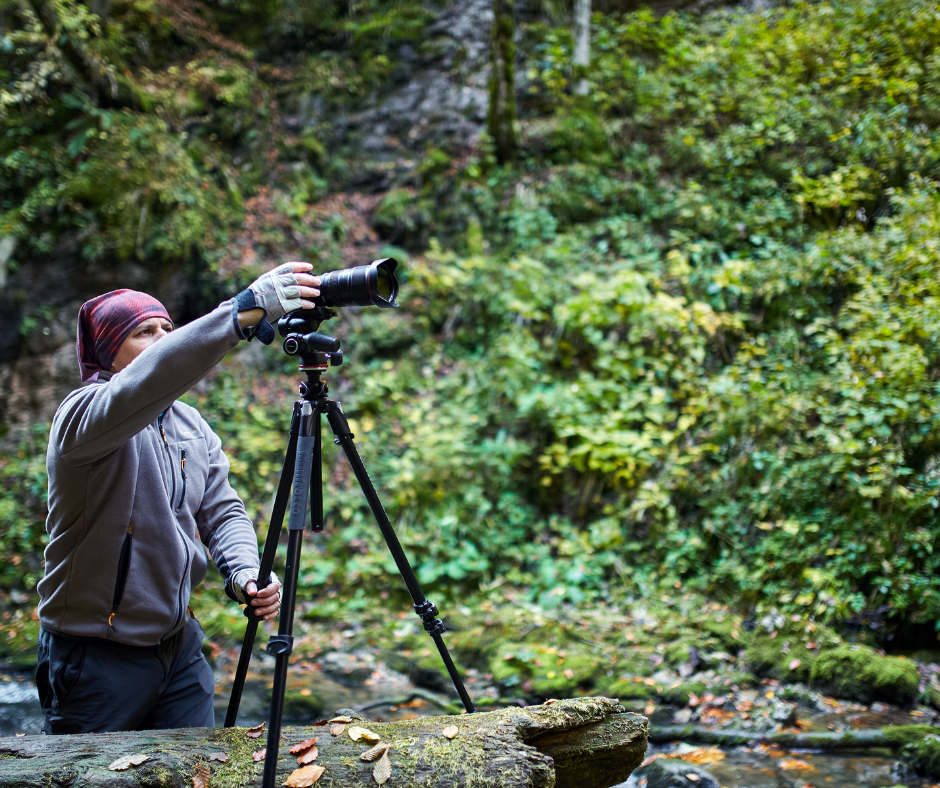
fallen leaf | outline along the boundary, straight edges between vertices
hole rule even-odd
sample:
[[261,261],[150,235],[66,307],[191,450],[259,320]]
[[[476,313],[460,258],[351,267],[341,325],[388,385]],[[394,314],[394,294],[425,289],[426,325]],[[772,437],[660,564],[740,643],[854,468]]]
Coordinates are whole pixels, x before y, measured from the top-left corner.
[[700,701],[699,697],[694,693],[689,693],[689,700],[687,705],[690,707],[694,707],[698,705]]
[[316,760],[318,756],[318,747],[313,746],[299,756],[297,760],[298,765],[302,765],[309,764]]
[[803,760],[792,758],[783,760],[778,763],[778,768],[786,770],[813,771],[816,770],[814,766]]
[[354,741],[358,741],[362,739],[369,743],[375,743],[381,740],[379,736],[367,729],[359,726],[350,726],[348,730],[349,737]]
[[345,716],[338,716],[329,720],[330,723],[340,723],[347,724],[352,722],[352,718]]
[[453,740],[459,733],[459,729],[455,726],[448,726],[443,729],[442,734],[445,738]]
[[391,764],[386,750],[373,768],[373,776],[377,784],[381,785],[391,778]]
[[685,775],[688,780],[695,782],[699,781],[700,777],[696,774],[692,772],[690,772]]
[[326,768],[318,765],[310,765],[296,770],[290,775],[283,785],[289,788],[306,788],[312,785],[320,779]]
[[360,755],[360,760],[368,762],[374,761],[380,757],[389,749],[389,745],[380,742],[365,752]]
[[575,676],[574,672],[572,669],[568,668],[563,671],[563,673],[569,680],[573,680]]
[[678,724],[686,724],[690,722],[693,714],[692,709],[686,708],[676,712],[673,717],[673,721]]
[[248,738],[256,739],[260,737],[263,733],[265,727],[265,723],[263,722],[259,725],[251,728],[245,733]]
[[221,763],[227,762],[228,758],[227,753],[223,752],[217,752],[209,755],[209,761],[217,761]]
[[296,744],[289,749],[290,754],[297,754],[313,746],[318,740],[317,736],[303,741]]
[[148,755],[140,754],[134,754],[125,756],[113,762],[108,768],[109,770],[116,771],[121,771],[129,769],[132,766],[137,766],[150,759]]
[[266,750],[256,750],[258,751],[253,751],[252,756],[252,762],[258,762],[264,760],[266,754]]
[[797,659],[793,659],[789,664],[789,670],[794,670],[800,666],[801,664],[801,660]]
[[197,769],[192,778],[193,788],[207,788],[210,775],[209,766],[203,765]]
[[679,754],[674,754],[664,757],[672,757],[696,765],[705,765],[719,762],[725,758],[725,753],[721,750],[717,748],[701,748]]
[[543,705],[550,705],[554,703],[558,702],[558,699],[552,698],[545,701],[544,701]]
[[333,724],[330,728],[330,734],[335,737],[342,735],[345,729],[345,724]]

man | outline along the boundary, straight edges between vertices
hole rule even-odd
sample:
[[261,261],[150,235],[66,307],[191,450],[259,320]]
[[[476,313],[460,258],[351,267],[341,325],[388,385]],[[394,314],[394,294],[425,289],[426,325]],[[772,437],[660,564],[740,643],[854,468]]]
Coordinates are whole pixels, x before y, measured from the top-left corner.
[[308,263],[287,263],[263,275],[242,294],[176,331],[163,305],[149,295],[128,290],[113,291],[85,303],[79,312],[77,348],[84,385],[65,398],[53,420],[47,455],[49,486],[45,574],[40,586],[37,684],[46,721],[44,732],[53,734],[213,726],[214,677],[201,651],[203,632],[188,607],[190,592],[206,575],[206,547],[224,579],[228,596],[254,607],[257,616],[271,620],[279,609],[279,585],[275,581],[259,592],[256,582],[259,563],[256,535],[242,502],[227,480],[229,465],[216,435],[195,409],[176,400],[195,385],[242,339],[272,340],[272,322],[293,309],[313,308],[319,282]]

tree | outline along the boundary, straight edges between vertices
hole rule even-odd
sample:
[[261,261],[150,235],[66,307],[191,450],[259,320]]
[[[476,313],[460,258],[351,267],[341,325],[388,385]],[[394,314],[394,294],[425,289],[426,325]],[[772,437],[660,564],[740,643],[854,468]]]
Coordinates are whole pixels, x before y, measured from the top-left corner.
[[590,30],[591,0],[575,0],[574,11],[574,48],[572,78],[574,85],[574,94],[581,96],[587,96],[589,92],[589,85],[587,77],[587,71],[590,61]]
[[487,121],[488,132],[494,143],[497,160],[501,165],[515,157],[516,143],[514,126],[517,116],[517,108],[514,87],[514,65],[515,57],[513,4],[514,0],[494,0],[494,20],[491,35],[491,72],[489,85],[490,97]]

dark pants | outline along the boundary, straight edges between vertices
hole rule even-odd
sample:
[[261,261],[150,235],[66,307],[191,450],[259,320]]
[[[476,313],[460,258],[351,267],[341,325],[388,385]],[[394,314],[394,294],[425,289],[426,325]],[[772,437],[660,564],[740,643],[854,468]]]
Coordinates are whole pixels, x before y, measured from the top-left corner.
[[214,676],[201,650],[203,638],[202,630],[196,619],[190,619],[181,631],[160,645],[149,647],[132,647],[95,638],[78,639],[41,628],[38,641],[37,687],[46,722],[43,731],[50,734],[65,734],[213,726]]

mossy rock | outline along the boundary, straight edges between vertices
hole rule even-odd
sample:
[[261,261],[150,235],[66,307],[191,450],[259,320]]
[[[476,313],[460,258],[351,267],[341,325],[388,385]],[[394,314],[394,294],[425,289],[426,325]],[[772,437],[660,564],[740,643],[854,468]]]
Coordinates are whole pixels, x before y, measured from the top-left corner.
[[844,645],[843,641],[830,630],[812,622],[796,622],[788,621],[772,633],[760,628],[750,636],[745,656],[748,667],[759,677],[767,677],[790,683],[794,682],[809,683],[813,665],[821,653]]
[[643,681],[637,681],[631,677],[619,679],[609,685],[601,687],[601,691],[606,695],[617,698],[622,701],[627,700],[639,700],[644,701],[658,699],[663,689],[662,685],[654,684],[647,684]]
[[684,707],[688,705],[693,694],[700,697],[710,689],[706,684],[700,681],[690,681],[682,684],[676,687],[669,688],[665,688],[660,694],[661,699],[666,703]]
[[539,698],[559,698],[574,697],[581,690],[594,689],[596,677],[603,668],[601,657],[597,655],[573,654],[560,659],[542,674],[537,673],[532,679],[532,693]]
[[898,757],[902,765],[914,773],[934,778],[940,778],[940,728],[927,725],[909,725],[905,726],[888,726],[883,729],[885,736],[899,749]]
[[898,705],[911,705],[918,698],[920,677],[914,661],[878,655],[872,649],[862,646],[844,646],[821,654],[814,662],[811,673],[810,682],[813,687],[827,694],[868,703],[878,700]]
[[286,692],[284,699],[284,717],[291,721],[291,724],[303,724],[318,720],[325,708],[325,704],[322,698],[315,694],[303,694],[299,692]]
[[724,617],[720,620],[706,617],[700,624],[702,630],[709,638],[713,638],[720,648],[732,654],[743,647],[742,637],[743,633],[739,626],[732,620]]
[[921,702],[928,705],[936,710],[940,711],[940,689],[928,683],[925,689],[921,696]]

